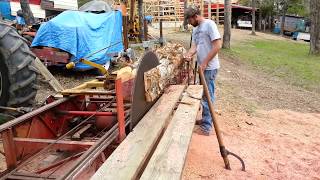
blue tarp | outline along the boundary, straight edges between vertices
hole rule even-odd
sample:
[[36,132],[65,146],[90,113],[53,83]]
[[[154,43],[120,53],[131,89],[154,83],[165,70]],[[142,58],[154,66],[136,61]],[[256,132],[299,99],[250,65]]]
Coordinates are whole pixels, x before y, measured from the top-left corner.
[[[122,35],[122,16],[120,11],[114,11],[107,13],[98,14],[75,11],[66,11],[51,20],[41,25],[35,38],[32,43],[32,46],[44,46],[56,48],[66,51],[73,55],[72,61],[77,62],[79,59],[84,58],[99,64],[104,64],[111,59],[107,54],[119,52],[123,50]],[[76,63],[76,70],[85,70],[93,68],[81,63]],[[86,58],[87,56],[109,46],[113,46],[96,54],[89,58]]]
[[2,16],[3,18],[4,16],[4,19],[10,20],[14,20],[15,18],[15,17],[11,15],[11,11],[10,2],[7,0],[0,0],[0,12]]

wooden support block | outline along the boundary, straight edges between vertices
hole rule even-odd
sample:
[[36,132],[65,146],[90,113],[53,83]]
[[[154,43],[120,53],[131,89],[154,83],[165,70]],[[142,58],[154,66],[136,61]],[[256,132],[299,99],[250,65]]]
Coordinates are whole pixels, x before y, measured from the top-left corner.
[[180,98],[181,95],[185,89],[185,85],[174,85],[169,87],[156,103],[149,111],[141,120],[127,137],[118,147],[98,170],[95,175],[90,179],[95,180],[99,180],[103,179],[118,180],[137,179],[141,170],[150,156],[165,127],[166,123],[170,118],[171,114]]
[[40,72],[45,79],[56,92],[60,92],[64,90],[63,86],[60,84],[58,80],[54,77],[43,63],[37,58],[36,58],[34,62],[34,63],[36,67]]
[[193,98],[189,97],[188,94],[192,94],[195,98],[201,98],[203,93],[203,87],[200,85],[190,85],[187,90],[188,93],[182,98],[182,102],[178,107],[163,136],[149,162],[140,179],[145,180],[153,179],[154,180],[168,180],[166,179],[175,180],[180,180],[182,173],[185,161],[194,126],[197,114],[199,110],[200,104],[200,100]]

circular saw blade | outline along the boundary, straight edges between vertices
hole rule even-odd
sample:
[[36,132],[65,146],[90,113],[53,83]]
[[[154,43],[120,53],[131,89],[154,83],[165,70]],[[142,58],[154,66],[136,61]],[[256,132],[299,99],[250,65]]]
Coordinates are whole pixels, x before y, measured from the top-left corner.
[[156,102],[147,102],[145,96],[144,74],[144,73],[159,65],[159,60],[157,56],[154,52],[148,51],[143,57],[138,67],[137,73],[135,79],[133,92],[132,96],[131,117],[131,129],[133,129],[140,120],[148,111],[153,105]]

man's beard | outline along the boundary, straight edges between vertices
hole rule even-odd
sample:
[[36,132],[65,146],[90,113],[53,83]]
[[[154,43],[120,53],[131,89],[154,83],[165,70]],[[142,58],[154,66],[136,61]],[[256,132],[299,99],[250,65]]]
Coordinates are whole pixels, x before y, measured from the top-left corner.
[[193,27],[197,27],[199,24],[199,23],[196,19],[195,23],[191,24]]

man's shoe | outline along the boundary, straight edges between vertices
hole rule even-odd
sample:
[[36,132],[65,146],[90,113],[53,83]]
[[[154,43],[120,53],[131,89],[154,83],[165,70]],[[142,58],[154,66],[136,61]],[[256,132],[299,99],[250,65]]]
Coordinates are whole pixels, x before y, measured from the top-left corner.
[[200,135],[206,136],[210,136],[210,132],[204,130],[200,127],[199,127],[195,129],[194,132]]
[[201,125],[202,123],[202,119],[200,120],[196,120],[195,125]]

